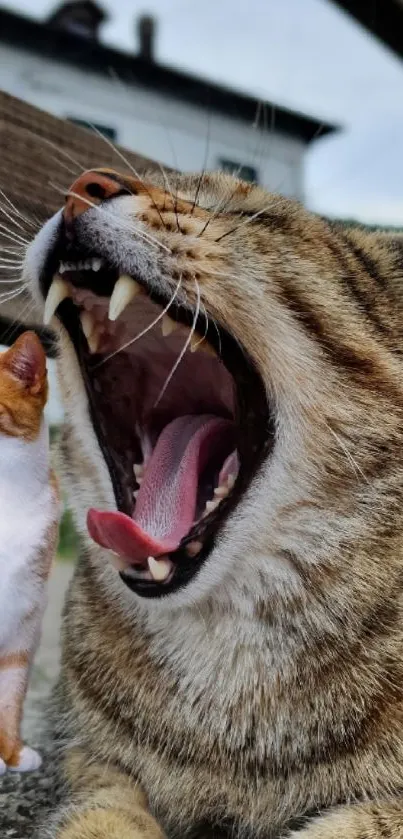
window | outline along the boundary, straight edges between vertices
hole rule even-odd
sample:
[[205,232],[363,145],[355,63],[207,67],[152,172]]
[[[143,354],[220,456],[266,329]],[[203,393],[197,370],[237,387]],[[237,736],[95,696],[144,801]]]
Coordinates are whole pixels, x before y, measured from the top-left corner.
[[86,121],[82,119],[72,117],[68,117],[68,120],[78,126],[91,130],[97,129],[102,135],[113,141],[117,141],[117,133],[116,129],[102,124],[94,123],[91,124]]
[[258,183],[258,171],[256,167],[242,164],[232,160],[221,158],[219,161],[219,165],[222,171],[234,174],[241,179],[249,182]]

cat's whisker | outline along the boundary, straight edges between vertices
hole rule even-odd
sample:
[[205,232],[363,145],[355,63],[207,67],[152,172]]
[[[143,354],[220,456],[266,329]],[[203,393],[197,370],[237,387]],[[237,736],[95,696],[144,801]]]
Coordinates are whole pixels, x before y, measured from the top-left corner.
[[0,223],[0,229],[2,232],[1,237],[5,236],[7,238],[11,239],[13,242],[22,244],[28,247],[29,240],[24,238],[19,234],[15,232],[11,229]]
[[361,468],[351,454],[351,453],[341,438],[339,437],[326,420],[324,420],[326,426],[331,434],[337,442],[347,459],[353,471],[357,477],[359,476],[364,479],[365,483],[369,483],[368,479],[365,475]]
[[[0,284],[5,285],[10,285],[13,283],[20,283],[21,281],[21,277],[20,277],[16,280],[0,280]],[[28,287],[26,283],[23,283],[24,287],[27,288],[29,288]]]
[[156,408],[160,402],[164,395],[170,382],[171,381],[191,342],[196,329],[196,325],[200,311],[200,288],[197,280],[194,280],[197,292],[197,301],[194,315],[192,325],[190,329],[185,343],[180,353],[165,382],[153,407]]
[[125,164],[128,168],[142,184],[151,200],[155,209],[156,209],[162,223],[164,227],[166,227],[160,211],[151,192],[148,188],[142,176],[128,160],[125,156],[108,137],[105,136],[95,125],[91,124],[92,129],[114,152]]
[[25,289],[21,288],[17,290],[12,292],[0,294],[0,305],[10,301],[15,298],[19,296],[24,290]]
[[125,350],[147,334],[164,316],[168,311],[170,307],[174,302],[181,285],[182,279],[181,275],[171,298],[166,306],[152,322],[136,336],[121,346],[102,360],[97,367],[98,368],[121,352]]
[[0,245],[0,255],[4,253],[10,255],[18,256],[22,258],[25,256],[26,250],[26,246],[21,245],[21,246],[17,245],[14,248],[7,246]]
[[238,225],[227,231],[215,240],[216,243],[220,241],[227,236],[237,231],[242,227],[252,222],[257,218],[272,208],[272,204],[266,206],[252,215],[253,216],[248,216],[248,218],[241,221]]
[[[126,222],[122,219],[114,215],[112,215],[114,222],[122,229],[128,230],[136,235],[141,239],[151,245],[157,248],[159,247],[169,253],[171,253],[170,249],[156,238],[143,231],[141,231],[132,224]],[[48,182],[51,186],[62,194],[77,198],[92,208],[101,213],[106,213],[105,209],[75,192],[72,189],[67,191],[56,185],[51,182]]]
[[57,162],[57,164],[75,178],[77,177],[77,173],[76,170],[74,170],[64,162],[63,162],[55,155],[50,155],[50,158],[56,162]]
[[37,229],[41,226],[39,222],[35,221],[31,218],[29,218],[20,211],[13,203],[4,191],[0,189],[0,194],[10,207],[15,214],[29,225]]
[[47,144],[50,148],[51,147],[57,154],[58,159],[61,154],[69,160],[82,172],[86,170],[84,166],[67,152],[66,150],[57,145],[46,137],[39,136],[39,135],[27,128],[22,129],[33,138],[37,141]]
[[25,233],[26,233],[26,231],[24,227],[20,222],[14,213],[14,215],[4,206],[5,205],[0,203],[0,212],[14,225]]

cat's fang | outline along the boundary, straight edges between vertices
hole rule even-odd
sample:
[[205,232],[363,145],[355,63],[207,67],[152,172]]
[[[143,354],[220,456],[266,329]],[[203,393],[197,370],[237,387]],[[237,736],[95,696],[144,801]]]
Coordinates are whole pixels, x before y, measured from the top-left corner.
[[49,325],[50,322],[55,312],[62,301],[66,298],[71,297],[71,291],[69,286],[65,280],[58,274],[55,275],[49,289],[45,303],[43,321],[45,325]]
[[115,283],[114,289],[110,300],[108,316],[110,321],[115,321],[137,294],[141,293],[142,289],[138,282],[127,274],[122,274]]
[[169,576],[171,572],[173,567],[173,563],[169,558],[156,560],[154,557],[150,556],[147,561],[149,570],[154,581],[159,582],[164,582]]

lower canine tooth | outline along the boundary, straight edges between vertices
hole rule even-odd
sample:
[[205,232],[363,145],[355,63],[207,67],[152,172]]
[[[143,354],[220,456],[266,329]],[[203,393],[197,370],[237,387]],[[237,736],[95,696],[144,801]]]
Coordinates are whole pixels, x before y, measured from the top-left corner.
[[149,570],[152,576],[155,581],[160,582],[165,581],[168,577],[173,567],[172,561],[168,559],[162,559],[156,560],[154,557],[150,556],[147,561]]
[[207,514],[211,512],[217,508],[219,506],[220,500],[215,500],[217,501],[207,501],[205,507],[206,512]]
[[71,296],[71,292],[69,287],[65,280],[58,274],[55,274],[45,302],[43,321],[45,325],[49,324],[56,310],[61,302],[66,298]]
[[97,352],[100,343],[102,331],[100,327],[96,326],[92,334],[88,339],[88,346],[92,354]]
[[161,330],[162,328],[162,333],[163,337],[167,337],[174,331],[177,329],[177,323],[170,318],[166,313],[162,319]]
[[225,497],[228,493],[229,491],[228,487],[224,486],[219,486],[214,489],[214,495],[217,499],[221,499]]
[[126,274],[122,274],[118,279],[115,284],[113,292],[110,300],[108,317],[110,321],[115,321],[135,296],[142,291],[141,286],[133,278]]
[[203,547],[203,543],[195,540],[196,541],[189,542],[186,547],[186,552],[189,556],[193,558],[194,557],[201,551]]
[[197,334],[193,333],[190,340],[190,351],[193,353],[197,351],[200,347],[204,339],[200,339],[200,338]]
[[90,311],[82,311],[80,315],[81,324],[83,332],[88,342],[93,333],[95,328],[96,328],[96,324],[95,319],[93,315]]

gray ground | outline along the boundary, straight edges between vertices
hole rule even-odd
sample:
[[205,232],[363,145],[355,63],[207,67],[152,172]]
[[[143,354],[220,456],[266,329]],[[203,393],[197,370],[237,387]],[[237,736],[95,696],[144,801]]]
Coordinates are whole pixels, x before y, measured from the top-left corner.
[[[61,611],[67,586],[73,570],[73,564],[58,562],[54,568],[49,587],[49,604],[44,621],[41,645],[35,660],[30,687],[26,703],[24,722],[24,736],[29,745],[36,746],[40,738],[45,702],[57,674],[59,662],[59,635]],[[10,773],[0,779],[0,839],[32,839],[35,816],[42,808],[48,804],[52,786],[52,759],[49,753],[44,755],[43,767],[38,772],[27,775],[14,775]]]

